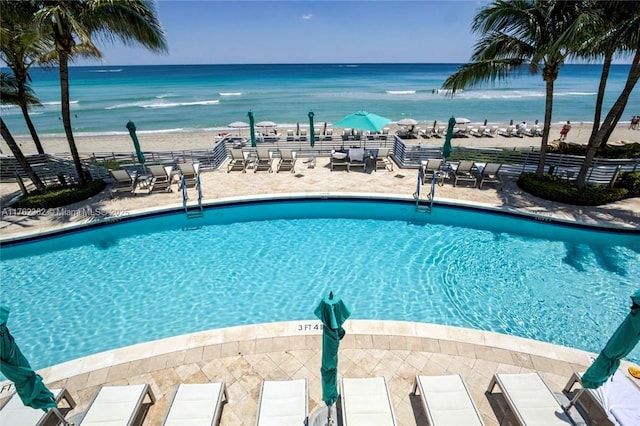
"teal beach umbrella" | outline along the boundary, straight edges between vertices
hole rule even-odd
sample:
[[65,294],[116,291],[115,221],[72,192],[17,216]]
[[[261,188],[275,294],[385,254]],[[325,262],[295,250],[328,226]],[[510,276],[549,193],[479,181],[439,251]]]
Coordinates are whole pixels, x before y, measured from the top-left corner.
[[250,131],[251,145],[252,147],[256,147],[255,125],[255,123],[254,116],[252,111],[248,111],[249,123]]
[[622,322],[607,343],[594,362],[587,370],[581,379],[583,388],[592,389],[598,388],[612,376],[618,368],[620,364],[620,360],[631,352],[640,340],[640,290],[638,290],[631,296],[632,304],[629,313]]
[[449,157],[452,151],[451,140],[453,136],[453,130],[456,124],[456,120],[453,116],[449,119],[447,131],[445,138],[445,141],[443,147],[443,156],[445,159]]
[[314,114],[311,110],[308,114],[310,126],[310,146],[314,148],[315,142],[315,138],[314,119]]
[[321,375],[322,383],[322,399],[328,407],[334,404],[338,398],[337,380],[338,352],[340,341],[345,336],[345,331],[342,326],[351,315],[350,311],[339,297],[335,297],[331,291],[328,296],[322,299],[314,311],[314,315],[321,320],[323,327]]
[[387,118],[361,110],[357,112],[346,116],[342,119],[334,124],[335,127],[346,128],[351,128],[376,132],[381,130],[384,126],[388,124],[391,120]]
[[0,371],[4,376],[15,384],[16,391],[25,406],[29,406],[35,409],[41,409],[46,412],[49,408],[53,409],[57,408],[54,396],[44,384],[41,377],[31,368],[30,364],[20,350],[6,325],[10,311],[9,307],[0,306]]
[[136,133],[136,127],[134,123],[130,120],[126,125],[126,127],[129,131],[131,138],[132,138],[138,160],[139,163],[144,164],[145,160],[143,152],[141,150],[139,142]]

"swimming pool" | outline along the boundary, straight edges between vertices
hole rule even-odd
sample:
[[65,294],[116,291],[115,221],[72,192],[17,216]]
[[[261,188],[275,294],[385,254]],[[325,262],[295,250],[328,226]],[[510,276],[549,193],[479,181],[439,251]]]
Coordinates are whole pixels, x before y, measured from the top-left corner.
[[[290,199],[286,200],[222,204],[206,211],[203,218],[188,220],[183,212],[158,215],[2,247],[0,303],[12,307],[9,327],[35,369],[90,354],[146,341],[213,328],[276,321],[315,319],[312,311],[321,296],[332,290],[346,300],[354,319],[382,319],[427,322],[500,332],[598,352],[626,314],[640,273],[640,239],[637,233],[596,231],[458,207],[436,206],[431,214],[418,213],[411,202],[352,199]],[[638,348],[627,358],[640,361]]]

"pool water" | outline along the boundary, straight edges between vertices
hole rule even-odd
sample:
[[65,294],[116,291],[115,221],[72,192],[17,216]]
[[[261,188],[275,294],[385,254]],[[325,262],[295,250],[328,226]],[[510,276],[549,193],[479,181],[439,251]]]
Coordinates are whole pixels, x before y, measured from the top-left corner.
[[[640,239],[637,234],[602,232],[461,208],[436,206],[431,214],[416,212],[412,203],[357,200],[290,200],[286,202],[241,203],[208,209],[202,219],[187,219],[184,213],[159,215],[2,248],[0,303],[13,309],[7,325],[35,369],[90,354],[155,339],[221,327],[287,320],[314,320],[313,309],[322,296],[331,291],[342,297],[356,319],[381,319],[426,322],[492,331],[598,352],[628,312],[631,294],[637,289],[640,272]],[[640,362],[639,347],[627,359]]]

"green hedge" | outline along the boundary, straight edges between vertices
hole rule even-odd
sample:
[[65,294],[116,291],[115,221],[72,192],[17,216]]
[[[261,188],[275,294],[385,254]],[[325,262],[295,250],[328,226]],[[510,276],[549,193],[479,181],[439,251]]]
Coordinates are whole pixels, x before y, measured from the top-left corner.
[[102,181],[91,181],[82,186],[76,185],[56,185],[48,187],[45,193],[38,191],[31,192],[28,196],[21,196],[16,202],[15,207],[22,208],[33,208],[44,209],[60,207],[85,200],[101,192],[107,185]]
[[629,192],[627,197],[630,198],[636,197],[640,197],[640,172],[633,173],[623,173],[620,178],[618,182],[616,183],[616,187],[624,188],[628,190]]
[[522,173],[518,180],[518,186],[525,191],[531,194],[544,199],[574,205],[593,206],[606,204],[620,200],[628,197],[630,191],[626,188],[620,187],[611,188],[604,186],[589,186],[583,189],[579,189],[568,182],[556,176],[545,175],[542,180],[537,179],[534,173]]

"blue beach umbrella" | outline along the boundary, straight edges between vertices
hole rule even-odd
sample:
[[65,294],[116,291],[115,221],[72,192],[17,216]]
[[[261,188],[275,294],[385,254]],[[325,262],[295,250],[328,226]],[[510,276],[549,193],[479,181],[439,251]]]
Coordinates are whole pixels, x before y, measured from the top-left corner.
[[456,120],[453,116],[449,119],[447,131],[445,138],[445,141],[443,147],[443,156],[445,159],[449,157],[452,151],[451,140],[453,136],[453,130],[456,124]]
[[[5,306],[0,306],[0,372],[11,381],[15,384],[16,391],[24,405],[37,409],[41,409],[46,412],[50,409],[57,409],[57,405],[53,394],[44,384],[41,377],[31,368],[30,364],[17,345],[7,326],[10,309]],[[62,414],[56,413],[60,418]]]
[[136,133],[136,127],[134,123],[130,120],[126,125],[126,127],[129,131],[131,138],[132,138],[138,160],[139,163],[144,164],[145,160],[143,152],[141,150],[139,142]]
[[361,110],[357,112],[346,116],[342,119],[334,124],[335,127],[350,128],[372,131],[376,132],[381,130],[384,126],[388,124],[391,120],[387,118]]
[[314,114],[311,110],[308,114],[310,126],[310,146],[314,148],[315,142],[315,138],[314,119]]
[[583,388],[594,389],[599,387],[603,384],[613,375],[620,365],[620,360],[631,352],[640,340],[640,290],[638,290],[631,296],[632,304],[629,313],[622,322],[607,343],[594,362],[587,370],[581,379]]
[[[337,401],[339,395],[337,385],[338,352],[340,341],[345,336],[345,331],[342,326],[346,320],[350,317],[351,313],[344,303],[339,297],[335,297],[331,291],[328,296],[322,299],[314,311],[314,315],[321,320],[323,327],[322,352],[321,377],[322,383],[322,399],[329,408]],[[329,415],[332,410],[328,410]]]
[[252,111],[248,111],[249,123],[250,131],[251,145],[252,147],[256,147],[255,125],[255,123],[254,116]]

